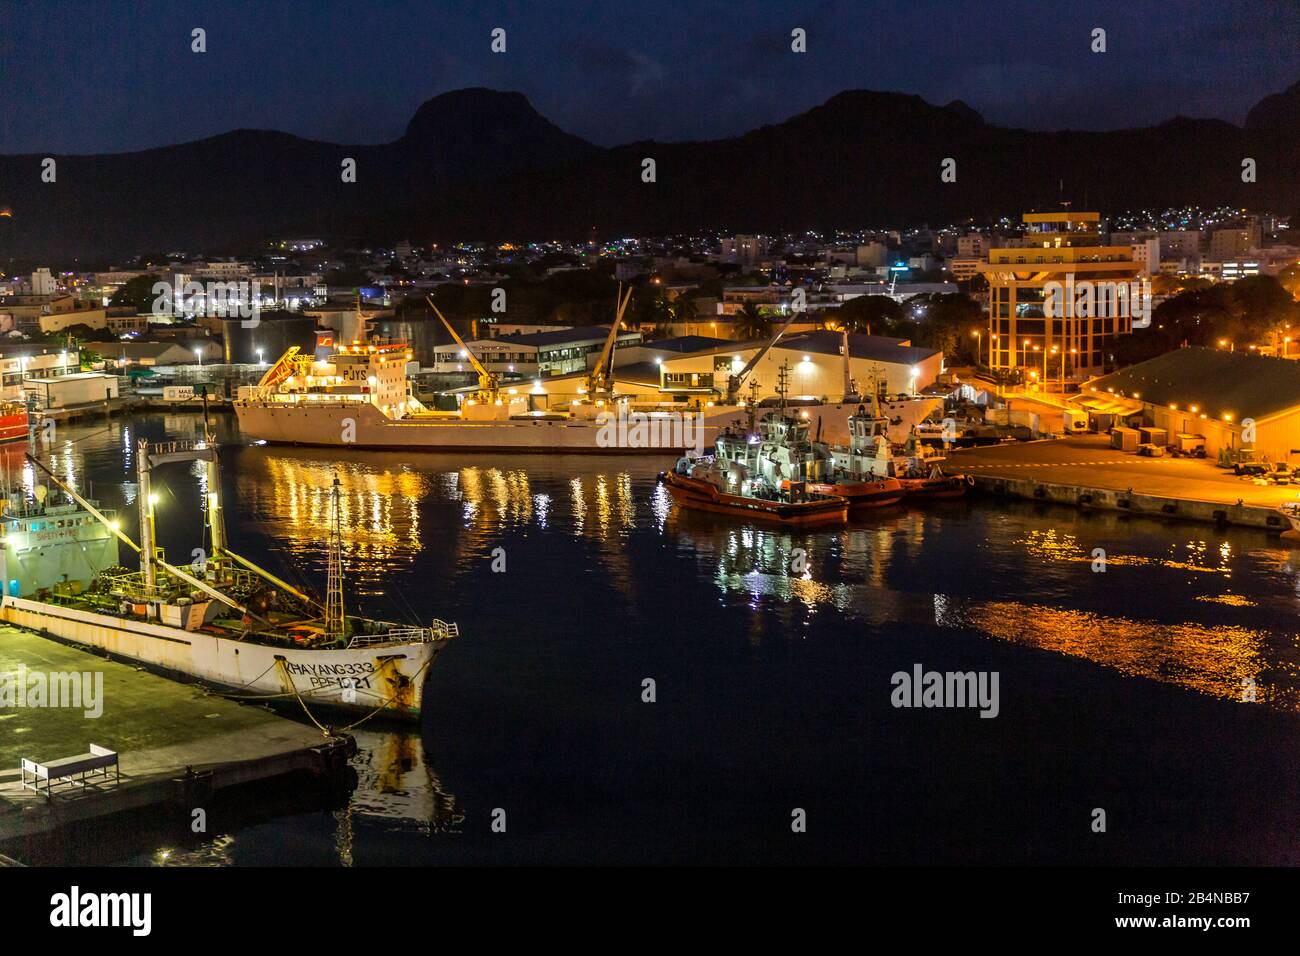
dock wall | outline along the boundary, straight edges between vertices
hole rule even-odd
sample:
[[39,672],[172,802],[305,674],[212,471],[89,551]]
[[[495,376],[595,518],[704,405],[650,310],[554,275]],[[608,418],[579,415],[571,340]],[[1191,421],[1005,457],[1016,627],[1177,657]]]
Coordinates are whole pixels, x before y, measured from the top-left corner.
[[1235,503],[1183,499],[1135,492],[1131,489],[1117,490],[1048,482],[1027,478],[974,475],[976,492],[996,497],[1013,498],[1059,504],[1084,509],[1108,510],[1150,517],[1183,520],[1227,526],[1240,526],[1281,533],[1289,527],[1287,521],[1272,508]]

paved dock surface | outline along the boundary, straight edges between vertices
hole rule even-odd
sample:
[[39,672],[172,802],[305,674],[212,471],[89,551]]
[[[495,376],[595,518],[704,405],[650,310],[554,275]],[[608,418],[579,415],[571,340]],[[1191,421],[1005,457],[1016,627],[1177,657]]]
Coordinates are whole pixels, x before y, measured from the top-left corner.
[[[181,683],[7,626],[0,626],[0,678],[21,673],[103,673],[102,715],[88,718],[84,708],[0,706],[0,839],[47,830],[67,819],[83,819],[156,802],[172,788],[170,781],[184,774],[187,767],[200,771],[216,768],[231,783],[263,778],[310,765],[312,749],[329,742],[315,727],[284,718],[257,706],[244,706],[206,693],[196,685]],[[20,787],[20,759],[47,761],[85,753],[92,742],[120,753],[121,783],[101,782],[92,787],[59,786],[52,800]]]
[[1195,500],[1273,508],[1284,502],[1300,500],[1300,485],[1259,485],[1243,479],[1205,459],[1169,458],[1149,458],[1111,448],[1106,435],[1085,435],[1059,439],[952,450],[949,469],[979,476],[1036,480],[1066,485],[1122,491],[1132,489],[1135,493],[1181,499]]

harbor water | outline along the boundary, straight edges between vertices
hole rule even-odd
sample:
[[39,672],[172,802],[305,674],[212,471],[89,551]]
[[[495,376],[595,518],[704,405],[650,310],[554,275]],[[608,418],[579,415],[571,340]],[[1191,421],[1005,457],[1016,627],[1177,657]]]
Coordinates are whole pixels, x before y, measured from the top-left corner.
[[[489,862],[726,863],[1300,863],[1300,554],[1261,533],[985,499],[882,509],[836,530],[798,531],[676,510],[655,478],[672,460],[652,457],[512,456],[353,452],[246,445],[230,416],[220,416],[227,524],[233,548],[290,580],[324,587],[327,500],[334,475],[342,481],[347,605],[395,621],[455,620],[462,634],[433,667],[420,728],[362,724],[351,790],[325,805],[268,794],[265,812],[212,813],[212,831],[197,838],[160,825],[94,851],[100,863],[392,865]],[[46,455],[135,530],[135,440],[198,437],[201,416],[156,414],[61,426]],[[172,465],[157,481],[160,542],[175,563],[202,547],[199,477]],[[898,707],[897,682],[917,670],[996,675],[996,707]]]

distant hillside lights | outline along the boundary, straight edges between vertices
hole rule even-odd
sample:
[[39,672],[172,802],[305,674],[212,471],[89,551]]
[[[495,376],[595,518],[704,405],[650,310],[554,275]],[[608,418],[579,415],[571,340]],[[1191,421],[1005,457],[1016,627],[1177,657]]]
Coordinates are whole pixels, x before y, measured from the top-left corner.
[[260,324],[261,282],[254,280],[200,283],[195,281],[182,283],[178,277],[174,283],[159,281],[151,288],[155,298],[150,309],[153,315],[174,318],[178,316],[189,317],[200,315],[241,319],[241,327],[252,328]]
[[1093,280],[1075,281],[1073,273],[1069,273],[1065,282],[1051,281],[1044,283],[1044,312],[1047,318],[1108,318],[1128,315],[1132,317],[1131,325],[1134,330],[1151,326],[1152,296],[1150,281],[1144,276],[1129,281]]

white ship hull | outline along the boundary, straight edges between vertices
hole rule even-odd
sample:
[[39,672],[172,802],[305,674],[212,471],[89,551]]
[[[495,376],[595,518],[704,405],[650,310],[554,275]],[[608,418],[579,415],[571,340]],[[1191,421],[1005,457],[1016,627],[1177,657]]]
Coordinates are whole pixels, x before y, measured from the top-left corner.
[[[642,438],[626,427],[620,436],[617,428],[600,422],[577,419],[541,420],[470,421],[428,415],[392,420],[368,402],[333,405],[238,401],[234,405],[241,431],[247,438],[275,443],[367,449],[618,454],[673,454],[696,449],[696,430],[666,421],[644,430]],[[702,427],[702,448],[710,448],[723,426],[744,421],[743,409],[732,409],[706,417]]]
[[418,719],[429,668],[447,642],[409,643],[341,649],[316,650],[254,644],[182,628],[6,596],[0,602],[0,620],[153,667],[219,686],[234,696],[266,697],[294,703],[299,695],[313,712],[320,706],[368,715],[382,707],[381,717]]

